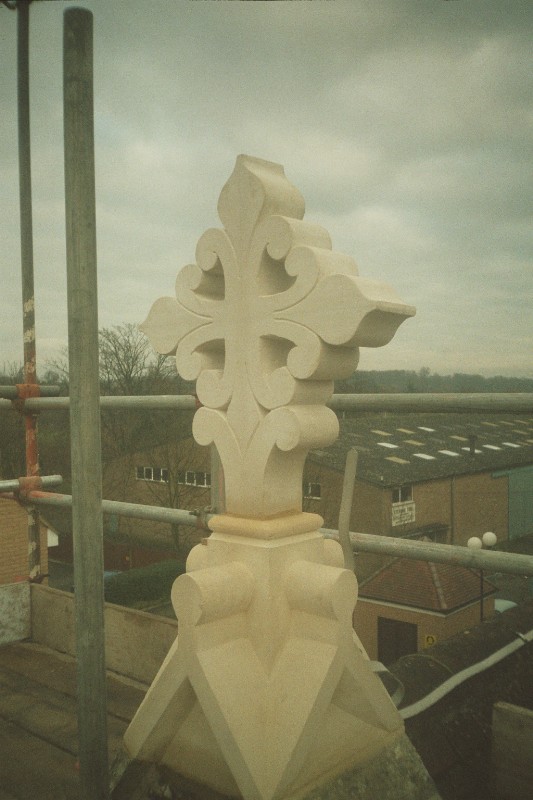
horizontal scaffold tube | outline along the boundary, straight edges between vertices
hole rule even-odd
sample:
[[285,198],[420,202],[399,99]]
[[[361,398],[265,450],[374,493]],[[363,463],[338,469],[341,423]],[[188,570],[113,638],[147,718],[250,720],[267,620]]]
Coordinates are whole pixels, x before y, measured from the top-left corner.
[[[374,554],[425,561],[435,563],[450,563],[478,570],[483,570],[493,574],[498,572],[528,576],[533,576],[533,556],[522,554],[469,548],[465,546],[442,544],[371,534],[350,532],[350,539],[355,552],[370,552]],[[326,538],[332,538],[338,540],[338,531],[330,529],[321,529]]]
[[[477,550],[462,546],[425,542],[372,534],[350,532],[350,538],[355,552],[370,552],[376,554],[440,563],[449,563],[494,573],[499,572],[533,577],[533,556],[505,552],[485,550]],[[206,523],[213,515],[209,513],[200,515],[186,510],[144,505],[108,500],[102,500],[102,510],[104,514],[193,526],[206,530]],[[28,503],[32,505],[68,507],[72,507],[72,497],[68,495],[35,491],[28,494]],[[325,537],[338,540],[338,531],[331,529],[320,529]]]
[[[518,412],[533,413],[533,393],[503,393],[403,394],[388,394],[334,394],[327,405],[335,411],[418,413],[445,413],[476,412],[487,413]],[[192,395],[145,395],[141,396],[101,396],[100,407],[106,409],[161,409],[194,410],[199,406],[197,398]],[[69,397],[34,397],[24,400],[24,407],[29,411],[57,410],[68,409],[70,404]],[[12,408],[10,401],[0,399],[0,410]]]
[[[161,522],[172,524],[181,524],[203,528],[202,520],[199,515],[186,510],[108,500],[103,499],[102,504],[102,512],[107,515],[115,515]],[[67,508],[72,508],[72,496],[63,494],[36,491],[28,493],[28,504],[38,506],[51,506]]]
[[[43,489],[53,488],[59,486],[63,481],[62,475],[53,475],[49,476],[35,476],[30,478],[26,477],[8,480],[0,480],[0,493],[7,492],[17,492],[21,490],[26,491],[30,481],[39,485]],[[35,484],[33,488],[36,488]]]
[[[141,396],[100,396],[100,408],[107,409],[156,409],[195,410],[198,406],[198,402],[194,396],[190,395],[145,395]],[[70,406],[70,397],[39,397],[26,399],[23,406],[27,411],[68,410]],[[0,409],[12,407],[10,401],[0,399]]]
[[[0,385],[0,398],[11,400],[17,399],[19,397],[20,393],[19,389],[17,385]],[[54,397],[60,394],[60,387],[56,385],[39,385],[38,390],[41,397]]]
[[471,412],[524,412],[533,413],[533,393],[430,393],[412,394],[404,393],[390,394],[334,394],[328,405],[335,410],[352,410],[361,412],[436,413]]

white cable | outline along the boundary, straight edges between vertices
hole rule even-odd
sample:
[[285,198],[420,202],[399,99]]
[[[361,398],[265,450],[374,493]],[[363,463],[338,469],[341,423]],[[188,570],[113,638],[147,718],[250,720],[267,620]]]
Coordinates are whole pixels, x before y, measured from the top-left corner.
[[423,698],[408,706],[398,711],[404,720],[417,715],[429,708],[463,682],[493,666],[514,652],[533,640],[533,629],[524,634],[518,634],[518,638],[509,643],[481,661],[466,668],[448,679]]

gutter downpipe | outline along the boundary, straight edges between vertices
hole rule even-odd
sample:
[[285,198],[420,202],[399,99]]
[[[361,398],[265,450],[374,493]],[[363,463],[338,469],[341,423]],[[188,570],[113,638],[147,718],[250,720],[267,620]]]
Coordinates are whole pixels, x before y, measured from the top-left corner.
[[97,278],[94,149],[93,78],[93,15],[84,8],[69,8],[64,14],[63,65],[66,233],[72,480],[72,510],[78,699],[78,720],[81,798],[85,800],[106,800],[109,796],[109,781],[104,619],[102,483],[99,387]]

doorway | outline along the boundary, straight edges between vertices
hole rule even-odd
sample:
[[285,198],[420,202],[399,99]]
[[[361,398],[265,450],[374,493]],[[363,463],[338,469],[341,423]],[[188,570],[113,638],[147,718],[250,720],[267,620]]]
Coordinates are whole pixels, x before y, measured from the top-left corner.
[[378,617],[378,660],[385,665],[391,664],[402,656],[417,652],[418,648],[418,638],[417,625],[415,624],[382,617]]

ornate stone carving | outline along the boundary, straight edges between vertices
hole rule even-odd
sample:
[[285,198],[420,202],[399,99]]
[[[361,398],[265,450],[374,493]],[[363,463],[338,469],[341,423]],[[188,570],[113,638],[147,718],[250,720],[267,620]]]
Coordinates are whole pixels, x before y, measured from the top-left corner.
[[196,254],[197,264],[184,267],[176,278],[176,298],[160,298],[141,327],[158,353],[175,353],[178,372],[186,379],[197,381],[197,394],[203,406],[196,414],[192,433],[200,444],[216,444],[224,468],[227,512],[242,516],[261,517],[301,510],[301,480],[304,460],[310,448],[328,446],[338,436],[337,418],[325,405],[333,389],[333,379],[350,375],[357,366],[359,346],[380,346],[390,341],[401,321],[414,313],[388,286],[358,277],[357,266],[351,257],[332,251],[330,237],[322,227],[303,221],[304,201],[297,189],[287,181],[282,166],[240,155],[234,171],[221,193],[218,208],[224,228],[207,230],[199,240]]
[[125,735],[125,743],[132,757],[159,762],[231,796],[254,800],[271,800],[304,795],[308,788],[376,754],[402,732],[402,722],[378,679],[372,674],[350,622],[358,591],[354,574],[343,568],[342,548],[320,535],[321,517],[301,512],[301,478],[307,450],[333,442],[338,432],[336,417],[326,406],[335,378],[349,375],[357,365],[359,346],[378,346],[388,342],[401,322],[414,313],[386,286],[359,278],[352,258],[332,251],[327,231],[303,221],[304,202],[299,192],[286,179],[281,166],[241,155],[220,197],[219,212],[225,230],[208,230],[198,242],[197,263],[179,272],[175,298],[158,299],[142,327],[159,353],[176,353],[177,368],[184,378],[197,380],[197,394],[203,405],[195,415],[193,430],[198,443],[217,445],[225,475],[227,513],[211,519],[212,536],[190,552],[186,573],[174,583],[172,598],[179,624],[179,636]]

